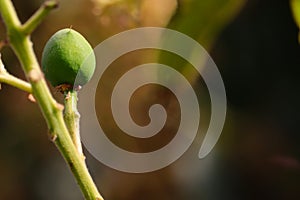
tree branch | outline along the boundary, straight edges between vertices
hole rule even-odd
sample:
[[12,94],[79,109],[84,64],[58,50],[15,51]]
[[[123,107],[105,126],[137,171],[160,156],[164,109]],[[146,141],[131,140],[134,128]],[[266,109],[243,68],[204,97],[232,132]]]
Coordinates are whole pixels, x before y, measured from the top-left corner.
[[44,3],[24,24],[24,25],[21,26],[21,31],[24,33],[22,34],[28,35],[32,33],[36,28],[44,19],[50,12],[52,10],[58,7],[58,2],[55,0],[49,0],[45,2]]
[[81,189],[84,195],[87,200],[103,200],[102,196],[99,193],[89,173],[84,160],[75,147],[69,133],[64,121],[62,111],[62,106],[58,104],[52,96],[47,85],[33,49],[28,33],[30,33],[44,16],[40,14],[36,14],[37,17],[34,17],[33,20],[29,20],[29,25],[25,26],[25,31],[20,29],[21,26],[15,10],[11,1],[9,0],[0,0],[0,12],[7,28],[7,32],[10,45],[20,61],[27,78],[31,84],[32,88],[32,93],[37,102],[38,103],[46,121],[50,132],[50,137],[60,151],[65,160],[69,166]]

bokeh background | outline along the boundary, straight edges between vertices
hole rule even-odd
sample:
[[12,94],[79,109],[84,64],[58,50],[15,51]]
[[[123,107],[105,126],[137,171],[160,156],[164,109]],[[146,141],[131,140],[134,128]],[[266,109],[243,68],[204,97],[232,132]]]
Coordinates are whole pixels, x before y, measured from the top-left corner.
[[[53,33],[62,28],[70,27],[82,33],[93,46],[115,34],[128,29],[145,26],[153,26],[168,27],[182,32],[192,37],[207,49],[217,65],[222,75],[226,89],[228,101],[228,113],[223,133],[213,152],[202,161],[196,157],[204,135],[199,134],[191,147],[181,158],[171,165],[161,170],[145,174],[129,174],[110,169],[96,160],[86,151],[88,165],[98,187],[107,200],[133,200],[137,199],[186,200],[252,199],[291,200],[300,198],[300,138],[299,129],[300,119],[299,115],[300,109],[299,81],[300,69],[300,47],[298,41],[298,28],[295,24],[288,0],[212,0],[208,1],[192,0],[62,0],[58,9],[52,12],[33,34],[32,38],[37,56],[40,61],[43,48],[48,39]],[[28,94],[3,84],[0,96],[0,200],[52,200],[83,199],[80,190],[58,151],[48,138],[46,124],[37,105],[27,99]],[[112,64],[113,70],[107,72],[109,78],[105,79],[97,98],[101,99],[111,89],[114,78],[108,74],[122,73],[133,66],[156,59],[186,73],[186,77],[193,83],[194,87],[203,91],[200,105],[202,118],[200,130],[206,130],[209,117],[209,99],[204,83],[200,77],[195,77],[193,71],[182,60],[164,52],[146,50],[125,55]],[[178,116],[174,96],[167,91],[151,87],[136,94],[137,99],[131,105],[136,120],[142,124],[147,122],[146,108],[149,103],[159,102],[168,107],[173,117],[170,125],[165,129],[167,133],[176,128],[176,120]],[[172,135],[163,136],[149,142],[129,139],[123,136],[113,126],[113,120],[106,118],[110,113],[105,100],[97,109],[99,115],[103,114],[110,133],[110,137],[114,142],[119,143],[133,151],[145,151],[158,148],[172,139]],[[24,22],[44,2],[39,0],[13,0],[20,18]],[[9,47],[2,47],[1,52],[3,61],[9,72],[24,79],[20,64]],[[0,40],[5,39],[5,25],[0,21]],[[53,94],[61,102],[62,96],[52,87]],[[155,94],[148,93],[154,90]]]

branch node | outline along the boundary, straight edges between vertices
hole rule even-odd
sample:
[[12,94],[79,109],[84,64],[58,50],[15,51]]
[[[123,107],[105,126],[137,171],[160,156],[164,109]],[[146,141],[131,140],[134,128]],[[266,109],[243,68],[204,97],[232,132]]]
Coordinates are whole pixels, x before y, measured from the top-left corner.
[[31,70],[30,70],[28,74],[28,80],[29,78],[30,82],[34,82],[35,83],[39,81],[43,78],[43,74],[39,71],[41,70],[33,69]]
[[57,138],[57,134],[50,134],[50,141],[55,142]]
[[58,8],[59,4],[58,1],[54,0],[48,0],[44,2],[43,6],[47,9],[54,9]]
[[36,103],[36,100],[32,94],[29,94],[28,96],[28,100],[34,103]]

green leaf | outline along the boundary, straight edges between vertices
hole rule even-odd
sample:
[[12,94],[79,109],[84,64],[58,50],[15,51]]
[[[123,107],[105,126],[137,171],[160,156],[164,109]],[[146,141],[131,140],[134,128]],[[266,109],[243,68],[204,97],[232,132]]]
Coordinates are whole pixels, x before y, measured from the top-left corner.
[[291,6],[294,18],[299,28],[300,26],[300,0],[291,0]]

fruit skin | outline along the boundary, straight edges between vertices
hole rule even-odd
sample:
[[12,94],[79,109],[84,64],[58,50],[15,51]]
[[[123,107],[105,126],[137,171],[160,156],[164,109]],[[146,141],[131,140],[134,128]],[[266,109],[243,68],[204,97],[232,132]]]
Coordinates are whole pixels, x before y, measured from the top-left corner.
[[96,61],[94,53],[92,48],[86,39],[79,33],[72,29],[68,28],[60,30],[53,35],[48,41],[43,51],[42,58],[42,69],[46,77],[54,87],[62,85],[70,85],[70,87],[78,86],[82,86],[88,82],[91,78],[94,72],[95,68]]

